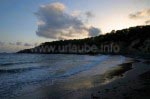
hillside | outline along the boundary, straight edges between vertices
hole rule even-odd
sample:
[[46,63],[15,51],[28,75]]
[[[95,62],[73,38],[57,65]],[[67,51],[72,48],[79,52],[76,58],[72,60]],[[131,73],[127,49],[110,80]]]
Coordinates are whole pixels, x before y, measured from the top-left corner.
[[81,54],[94,53],[113,54],[127,54],[138,55],[136,54],[145,55],[149,55],[150,53],[150,25],[145,25],[147,26],[141,26],[131,27],[127,29],[117,30],[118,31],[112,30],[112,32],[101,35],[94,37],[82,39],[66,40],[55,41],[51,42],[47,42],[43,43],[35,48],[22,50],[17,53],[45,53],[49,54],[54,53],[65,53],[67,54],[72,53]]

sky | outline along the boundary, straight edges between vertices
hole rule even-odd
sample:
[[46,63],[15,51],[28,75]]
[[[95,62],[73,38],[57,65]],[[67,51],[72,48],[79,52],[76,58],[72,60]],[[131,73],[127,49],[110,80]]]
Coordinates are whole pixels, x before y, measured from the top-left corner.
[[78,39],[83,38],[95,36],[107,33],[112,31],[139,25],[145,25],[150,24],[150,0],[0,0],[0,52],[15,52],[23,49],[30,48],[38,45],[43,42],[48,42],[56,40],[74,39]]

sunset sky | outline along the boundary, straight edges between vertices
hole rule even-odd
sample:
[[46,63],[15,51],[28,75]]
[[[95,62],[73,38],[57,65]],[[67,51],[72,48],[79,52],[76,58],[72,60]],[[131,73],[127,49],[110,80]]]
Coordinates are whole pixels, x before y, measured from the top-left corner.
[[43,42],[64,39],[75,39],[88,37],[95,36],[109,32],[112,30],[116,30],[130,27],[131,26],[143,25],[150,24],[150,0],[0,0],[0,52],[15,52],[22,49],[34,47]]

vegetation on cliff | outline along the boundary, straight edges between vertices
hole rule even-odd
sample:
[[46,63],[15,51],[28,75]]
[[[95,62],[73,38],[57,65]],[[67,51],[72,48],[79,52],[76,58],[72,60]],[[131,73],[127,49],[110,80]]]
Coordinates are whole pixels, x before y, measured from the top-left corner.
[[[120,50],[117,54],[143,54],[149,55],[150,53],[150,25],[145,25],[147,26],[141,26],[131,27],[127,29],[117,30],[113,30],[109,33],[108,33],[94,37],[87,38],[83,39],[63,40],[58,41],[48,42],[43,43],[40,45],[34,48],[30,49],[26,49],[18,52],[19,53],[32,53],[34,52],[31,50],[39,48],[46,46],[56,46],[55,50],[58,50],[58,46],[64,46],[70,44],[81,46],[85,44],[90,45],[90,46],[95,45],[100,49],[101,49],[101,45],[106,45],[111,46],[111,43],[119,44]],[[55,52],[41,51],[37,51],[33,53],[62,53],[64,52]],[[113,53],[115,52],[107,52],[108,50],[108,49],[104,51],[106,52],[95,51],[95,53]]]

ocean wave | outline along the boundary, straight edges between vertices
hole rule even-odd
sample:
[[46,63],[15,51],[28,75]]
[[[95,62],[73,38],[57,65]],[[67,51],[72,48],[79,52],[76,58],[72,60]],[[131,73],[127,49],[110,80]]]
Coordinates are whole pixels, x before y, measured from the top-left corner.
[[9,66],[16,65],[25,64],[34,63],[38,63],[36,62],[17,62],[15,63],[11,62],[9,63],[0,63],[0,66]]
[[[0,69],[0,73],[19,73],[28,71],[37,69],[41,69],[42,67],[42,66],[40,67],[34,67],[22,68],[8,69]],[[43,67],[44,67],[45,66],[43,66]]]
[[102,56],[97,57],[93,58],[93,57],[89,59],[86,60],[89,60],[91,63],[80,66],[82,65],[80,65],[76,67],[72,68],[66,72],[66,73],[62,75],[62,77],[66,77],[77,74],[84,71],[91,69],[91,68],[96,66],[102,62],[102,61],[106,60],[109,56],[102,55]]

